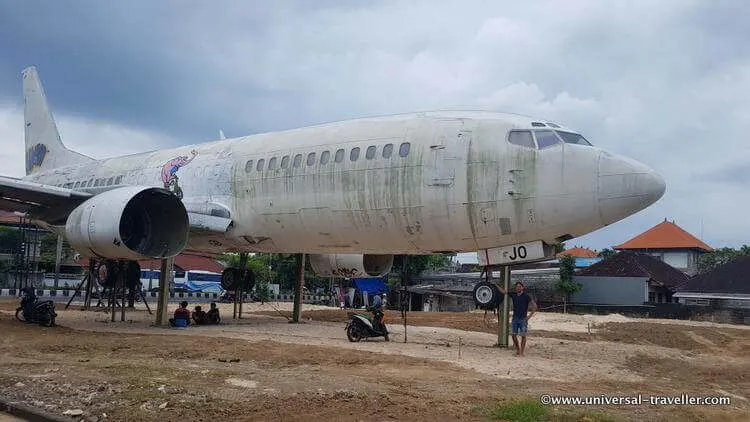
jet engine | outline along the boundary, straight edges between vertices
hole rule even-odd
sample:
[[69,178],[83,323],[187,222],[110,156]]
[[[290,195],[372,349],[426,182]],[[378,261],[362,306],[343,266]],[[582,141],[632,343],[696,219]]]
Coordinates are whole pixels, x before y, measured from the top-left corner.
[[310,263],[315,273],[320,276],[332,276],[348,278],[372,278],[384,276],[390,271],[394,260],[393,255],[351,254],[328,254],[316,255],[310,255]]
[[72,211],[68,217],[65,228],[66,237],[72,247],[83,256],[115,260],[162,259],[178,255],[187,245],[189,226],[188,214],[183,204],[177,196],[161,188],[130,186],[106,191],[87,200]]

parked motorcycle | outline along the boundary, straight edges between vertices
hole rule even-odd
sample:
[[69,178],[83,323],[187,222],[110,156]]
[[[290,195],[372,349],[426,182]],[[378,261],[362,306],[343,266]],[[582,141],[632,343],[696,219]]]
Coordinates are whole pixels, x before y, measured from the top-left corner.
[[35,293],[33,288],[23,288],[20,306],[16,310],[15,315],[16,319],[22,322],[33,323],[37,323],[40,325],[50,327],[55,325],[56,314],[53,300],[39,301]]
[[383,312],[379,311],[373,311],[373,320],[366,314],[358,314],[350,313],[350,319],[347,323],[346,328],[347,339],[351,342],[358,342],[364,338],[384,337],[385,341],[389,341],[389,335],[386,324],[384,322],[385,316]]

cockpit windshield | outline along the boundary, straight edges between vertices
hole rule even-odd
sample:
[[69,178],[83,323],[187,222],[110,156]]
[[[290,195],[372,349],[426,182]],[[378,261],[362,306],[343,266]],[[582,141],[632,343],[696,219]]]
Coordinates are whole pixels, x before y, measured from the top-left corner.
[[561,131],[557,129],[556,133],[562,138],[565,143],[592,146],[592,144],[585,139],[582,135],[575,133]]
[[528,148],[544,149],[564,143],[589,146],[593,146],[581,135],[576,133],[557,130],[543,129],[545,130],[536,129],[534,130],[513,130],[509,132],[508,139],[509,143]]

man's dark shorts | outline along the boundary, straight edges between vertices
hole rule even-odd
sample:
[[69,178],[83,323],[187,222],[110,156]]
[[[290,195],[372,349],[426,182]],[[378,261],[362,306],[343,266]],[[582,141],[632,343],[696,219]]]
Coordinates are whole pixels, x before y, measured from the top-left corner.
[[526,336],[528,329],[527,322],[526,318],[513,316],[511,323],[511,334],[513,335]]

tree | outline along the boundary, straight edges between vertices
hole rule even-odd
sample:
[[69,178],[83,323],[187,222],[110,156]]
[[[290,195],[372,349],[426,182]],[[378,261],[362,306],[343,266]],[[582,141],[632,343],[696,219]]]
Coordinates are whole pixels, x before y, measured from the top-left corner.
[[698,262],[698,272],[701,274],[709,272],[742,256],[750,255],[750,246],[744,244],[741,248],[737,249],[726,247],[711,251],[700,256]]
[[450,260],[447,256],[441,255],[395,255],[392,272],[398,274],[400,279],[404,285],[409,285],[413,284],[413,278],[418,276],[426,270],[436,270],[447,266]]
[[581,290],[582,284],[574,280],[575,258],[568,255],[564,255],[559,260],[560,265],[559,270],[560,280],[556,287],[558,291],[562,292],[564,295],[564,313],[567,313],[567,303],[569,300],[571,295]]
[[616,254],[618,252],[611,248],[604,248],[599,252],[598,256],[604,259],[607,259]]

